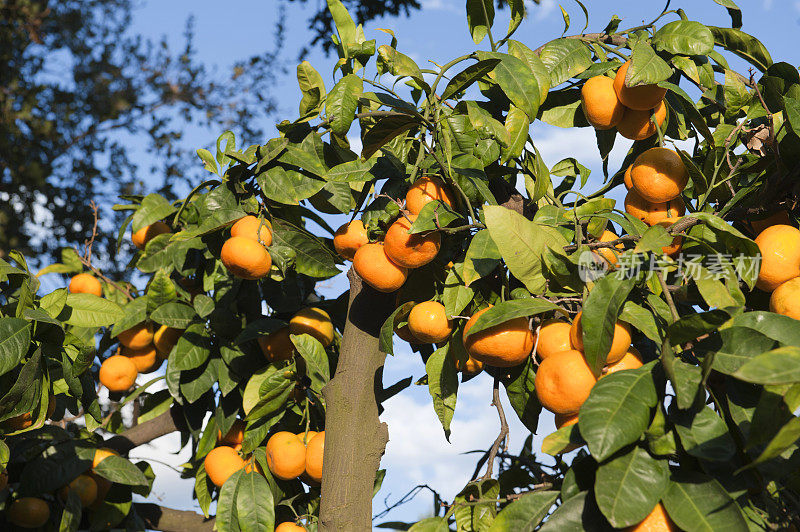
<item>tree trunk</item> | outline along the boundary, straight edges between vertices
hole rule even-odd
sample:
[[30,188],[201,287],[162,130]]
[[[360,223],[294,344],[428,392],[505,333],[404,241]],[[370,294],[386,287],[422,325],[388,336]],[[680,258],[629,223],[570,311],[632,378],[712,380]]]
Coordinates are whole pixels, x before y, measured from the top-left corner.
[[134,507],[137,513],[143,520],[149,529],[167,532],[181,532],[189,530],[193,532],[213,532],[215,529],[215,518],[205,518],[204,516],[191,511],[185,511],[166,508],[150,503],[134,503]]
[[381,373],[386,355],[379,350],[378,336],[381,326],[393,310],[395,299],[394,294],[383,294],[365,285],[351,267],[348,275],[350,290],[348,313],[335,377],[322,390],[327,406],[320,516],[321,531],[344,531],[351,532],[372,530],[372,495],[375,476],[388,439],[388,426],[380,422],[376,390],[382,390]]

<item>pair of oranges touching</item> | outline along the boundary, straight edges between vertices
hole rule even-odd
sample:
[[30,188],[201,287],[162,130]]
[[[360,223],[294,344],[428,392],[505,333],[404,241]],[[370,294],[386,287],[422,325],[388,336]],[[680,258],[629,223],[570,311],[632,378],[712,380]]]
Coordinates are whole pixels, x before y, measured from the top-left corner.
[[400,217],[388,229],[383,241],[370,243],[362,220],[354,220],[341,226],[335,233],[333,241],[335,250],[342,258],[352,261],[355,271],[368,285],[381,292],[394,292],[404,284],[410,270],[426,265],[435,259],[441,247],[441,236],[437,231],[409,234],[412,225],[424,206],[435,199],[441,201],[449,206],[453,206],[454,199],[447,187],[436,177],[421,177],[409,189],[405,198],[405,209]]
[[756,286],[766,292],[770,293],[769,308],[773,312],[800,320],[800,230],[790,225],[789,217],[787,211],[780,211],[761,221],[760,226],[767,226],[760,231],[755,240],[761,255],[760,271],[757,279]]
[[644,140],[656,134],[656,126],[652,120],[656,121],[661,128],[667,117],[667,109],[664,100],[667,90],[654,84],[650,84],[633,87],[626,86],[625,81],[631,62],[627,61],[618,70],[614,78],[601,75],[592,77],[585,82],[581,90],[581,100],[584,113],[588,121],[595,129],[604,130],[615,128],[624,137],[631,140]]
[[119,354],[115,354],[103,361],[99,373],[99,381],[112,392],[124,392],[130,389],[134,384],[139,373],[146,374],[156,371],[168,357],[171,351],[184,331],[162,325],[155,331],[150,323],[144,322],[120,333],[117,337],[120,343]]
[[[71,491],[77,495],[83,508],[95,510],[102,504],[112,485],[110,481],[91,471],[81,474],[57,491],[57,495],[60,500],[66,501]],[[21,497],[13,501],[8,508],[6,516],[8,522],[22,528],[37,528],[43,526],[50,520],[50,507],[46,501],[38,497]],[[96,450],[93,458],[92,469],[97,467],[100,462],[109,456],[119,454],[110,449],[101,448]],[[1,491],[6,486],[0,486]]]
[[[282,480],[291,480],[299,478],[311,485],[317,485],[321,482],[325,432],[308,431],[297,434],[286,431],[281,431],[272,435],[266,445],[267,466],[273,476]],[[245,424],[242,420],[236,420],[230,430],[223,436],[219,430],[217,436],[218,446],[211,450],[204,460],[205,471],[210,481],[217,487],[222,487],[231,475],[240,470],[262,472],[260,467],[253,457],[245,459],[240,456],[239,451],[244,440]]]

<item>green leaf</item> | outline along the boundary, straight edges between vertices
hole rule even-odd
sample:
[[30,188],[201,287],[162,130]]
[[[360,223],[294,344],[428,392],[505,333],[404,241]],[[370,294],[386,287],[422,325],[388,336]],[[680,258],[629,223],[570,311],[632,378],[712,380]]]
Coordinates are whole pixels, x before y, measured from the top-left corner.
[[318,237],[283,220],[275,219],[273,223],[273,235],[274,245],[280,245],[292,248],[296,253],[295,269],[299,273],[318,279],[325,279],[341,273],[336,266],[340,259],[333,250]]
[[479,44],[487,35],[493,24],[495,12],[494,9],[494,4],[492,0],[467,0],[466,7],[467,20],[471,36],[475,44]]
[[473,237],[465,254],[463,272],[464,283],[468,286],[473,282],[488,275],[495,270],[501,259],[499,251],[491,238],[488,230],[480,230]]
[[669,78],[672,74],[672,70],[670,66],[654,52],[653,48],[645,41],[640,41],[634,45],[631,57],[631,62],[626,74],[625,85],[628,87],[635,87],[641,85],[652,84],[656,84]]
[[441,96],[442,100],[451,98],[455,95],[465,90],[475,82],[483,78],[496,67],[500,60],[499,58],[489,58],[477,62],[471,65],[451,78]]
[[216,528],[222,532],[240,532],[238,520],[236,499],[239,485],[239,480],[245,473],[242,468],[232,474],[226,481],[220,490],[217,506],[215,521]]
[[673,478],[663,499],[664,505],[671,519],[682,529],[692,531],[703,531],[712,532],[722,530],[734,532],[745,532],[749,529],[738,505],[715,479],[702,475],[696,474]]
[[186,329],[193,321],[196,315],[195,310],[187,304],[175,301],[171,301],[160,306],[151,314],[151,319],[159,324],[178,329]]
[[528,220],[520,214],[501,206],[484,206],[484,213],[486,224],[491,236],[510,271],[516,278],[523,282],[530,292],[535,293],[541,292],[545,285],[544,278],[542,274],[544,249],[548,247],[561,248],[568,243],[566,239],[554,228]]
[[555,87],[583,72],[592,65],[591,55],[588,47],[578,40],[562,38],[548,42],[542,50],[539,56],[541,60],[548,69],[550,74],[550,86]]
[[735,446],[725,423],[718,414],[708,406],[702,405],[692,410],[675,410],[670,414],[675,424],[675,428],[683,447],[690,455],[706,460],[718,462],[725,462],[731,459],[735,453]]
[[275,522],[275,506],[272,493],[264,476],[255,471],[242,473],[238,478],[235,501],[239,528],[243,532],[255,532],[273,529]]
[[357,28],[352,18],[345,7],[340,0],[327,0],[327,5],[336,27],[339,38],[339,42],[343,44],[345,51],[349,45],[357,43]]
[[[450,529],[448,525],[448,519],[443,517],[429,517],[418,522],[408,528],[408,532],[450,532]],[[380,524],[379,527],[383,528]]]
[[770,350],[775,346],[775,341],[761,333],[745,327],[728,327],[719,331],[719,340],[721,344],[709,338],[708,344],[698,344],[701,349],[710,348],[714,353],[706,356],[713,356],[712,368],[722,373],[732,375],[745,363],[757,355]]
[[541,449],[543,453],[553,456],[557,456],[570,451],[585,444],[585,442],[581,436],[578,426],[575,424],[565,426],[546,436],[543,440]]
[[399,77],[409,77],[420,87],[428,91],[428,87],[417,64],[411,58],[392,47],[387,45],[382,45],[378,48],[379,60],[392,75]]
[[553,491],[532,492],[523,496],[507,505],[497,516],[489,529],[489,532],[533,532],[536,527],[547,514],[558,497],[558,492]]
[[560,310],[560,307],[549,301],[544,299],[529,298],[525,299],[511,300],[500,302],[485,312],[473,323],[468,332],[468,336],[484,330],[504,323],[510,320],[521,317],[527,317],[551,311]]
[[656,405],[657,397],[650,364],[640,368],[618,372],[602,377],[594,386],[589,397],[580,409],[579,426],[581,434],[586,441],[593,456],[599,461],[605,460],[621,448],[638,440],[648,427],[650,419],[650,410]]
[[129,302],[123,308],[123,316],[116,321],[112,330],[111,337],[114,338],[120,333],[129,329],[143,322],[147,319],[147,298],[141,297]]
[[550,71],[538,55],[529,48],[520,42],[513,40],[508,40],[508,52],[509,54],[522,60],[527,63],[537,82],[540,94],[540,104],[543,104],[548,97],[548,94],[551,87]]
[[611,347],[619,314],[630,292],[636,283],[636,278],[612,274],[603,277],[598,280],[586,299],[583,307],[580,321],[584,346],[584,352],[587,363],[595,376],[599,376],[606,363],[606,359]]
[[40,306],[50,317],[55,318],[58,316],[65,306],[68,293],[67,289],[61,288],[55,290],[52,292],[43,296],[42,297],[39,302]]
[[30,323],[23,319],[8,317],[0,318],[0,375],[3,375],[18,365],[29,349],[31,340],[31,328]]
[[464,504],[468,501],[480,499],[497,499],[499,494],[499,482],[494,479],[471,481],[456,497],[454,501],[454,509],[453,513],[456,520],[457,530],[465,532],[470,531],[487,530],[493,521],[497,511],[495,502],[487,502],[475,504]]
[[726,8],[731,18],[732,28],[741,28],[742,24],[742,16],[741,9],[731,0],[714,0],[714,2]]
[[733,318],[727,325],[729,327],[745,327],[756,331],[785,345],[800,347],[800,328],[797,327],[797,321],[792,318],[765,311],[755,311],[741,314]]
[[669,486],[670,469],[668,460],[656,460],[642,447],[637,446],[624,453],[598,466],[594,488],[595,498],[598,506],[610,523],[616,528],[628,527],[639,523],[651,512]]
[[781,455],[787,450],[793,447],[800,438],[800,418],[796,417],[792,417],[788,422],[781,427],[779,431],[775,434],[761,453],[749,466],[753,466],[777,457]]
[[448,356],[448,347],[444,346],[436,350],[428,359],[425,365],[428,379],[429,392],[433,400],[434,409],[441,423],[448,441],[450,436],[450,424],[455,410],[458,386],[458,378],[454,360]]
[[78,530],[80,524],[82,513],[82,507],[80,498],[74,490],[70,490],[67,496],[59,524],[59,532],[74,532]]
[[143,197],[141,205],[133,215],[132,224],[132,231],[136,232],[145,227],[155,222],[163,219],[177,211],[177,208],[161,195],[153,193]]
[[535,77],[532,78],[530,69],[524,61],[511,55],[494,52],[477,52],[480,59],[501,59],[490,75],[498,84],[512,103],[526,114],[531,122],[536,119],[540,103],[540,96],[538,84]]
[[349,130],[354,119],[356,110],[358,105],[358,100],[363,91],[363,84],[361,79],[354,74],[347,74],[332,88],[326,99],[325,112],[326,110],[326,118],[330,121],[331,129],[334,133],[341,136],[345,136]]
[[789,125],[792,131],[798,136],[800,136],[800,100],[784,95],[783,98],[784,107]]
[[548,518],[539,530],[541,532],[560,532],[565,531],[604,532],[611,528],[598,509],[592,493],[584,491],[565,500]]
[[714,37],[710,30],[704,25],[695,21],[678,20],[669,23],[660,28],[653,37],[652,42],[656,49],[673,54],[690,55],[705,55],[712,51],[714,46]]
[[319,106],[321,100],[325,97],[326,93],[325,85],[322,77],[309,62],[304,60],[297,67],[297,75],[298,83],[303,95],[299,107],[300,116],[303,116]]
[[242,396],[242,408],[245,414],[249,414],[252,409],[259,401],[261,396],[260,391],[261,386],[267,378],[276,373],[277,369],[271,365],[256,372],[250,377],[245,386]]
[[311,381],[313,389],[318,392],[322,392],[322,388],[330,379],[330,374],[328,358],[324,347],[319,341],[308,334],[297,335],[293,334],[291,339],[301,357],[305,360],[306,364],[307,374]]
[[508,148],[504,149],[501,165],[513,158],[519,157],[522,153],[527,140],[531,121],[523,110],[511,104],[504,124],[509,137],[509,143]]
[[731,52],[745,60],[763,72],[774,63],[766,47],[756,38],[738,29],[730,28],[722,28],[714,26],[707,26],[714,36],[715,44]]
[[361,182],[370,181],[376,177],[370,172],[375,165],[374,161],[364,161],[360,159],[350,161],[334,166],[328,171],[324,177],[329,181],[336,182]]
[[473,299],[475,295],[475,291],[471,288],[464,285],[464,281],[457,271],[456,266],[449,271],[445,281],[442,296],[442,303],[444,304],[447,314],[451,316],[458,315],[465,309]]
[[542,408],[535,391],[535,369],[533,359],[529,356],[525,364],[521,364],[513,368],[507,368],[502,379],[509,402],[522,423],[533,433],[537,432],[539,417]]
[[800,381],[800,348],[793,346],[780,347],[764,353],[757,355],[746,362],[732,375],[741,380],[757,384],[791,384]]
[[175,346],[169,355],[169,364],[172,369],[183,371],[200,367],[209,357],[211,353],[211,339],[203,324],[193,324],[188,327],[180,337]]
[[660,343],[662,339],[659,324],[653,312],[631,301],[626,301],[619,316],[621,320],[632,325],[636,329],[655,342]]
[[111,455],[92,468],[93,472],[102,477],[115,483],[134,486],[144,486],[148,485],[148,481],[143,472],[128,460],[119,456]]
[[122,308],[117,304],[109,300],[91,294],[81,293],[72,293],[67,296],[66,305],[59,318],[67,324],[82,327],[96,327],[109,326],[124,316]]
[[257,176],[258,185],[266,196],[271,200],[288,205],[298,205],[301,200],[307,199],[319,192],[325,185],[324,181],[307,175],[301,172],[291,169],[286,169],[280,166],[276,166]]
[[160,269],[155,274],[148,285],[146,294],[147,300],[147,311],[151,312],[161,306],[177,298],[177,291],[166,270]]

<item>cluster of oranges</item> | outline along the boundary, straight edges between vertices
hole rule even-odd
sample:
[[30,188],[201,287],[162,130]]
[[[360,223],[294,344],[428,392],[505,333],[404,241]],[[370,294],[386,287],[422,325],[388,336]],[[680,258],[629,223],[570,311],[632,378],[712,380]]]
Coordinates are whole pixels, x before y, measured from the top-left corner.
[[289,320],[289,324],[265,336],[260,336],[257,340],[263,354],[269,362],[279,362],[291,359],[295,351],[295,347],[291,339],[290,335],[308,334],[316,339],[326,348],[334,341],[334,328],[328,313],[317,307],[308,307],[299,311]]
[[221,261],[230,273],[239,278],[247,280],[255,280],[263,278],[269,274],[272,264],[272,259],[267,249],[272,243],[272,225],[267,219],[262,220],[252,215],[248,215],[240,219],[231,226],[231,237],[226,240],[221,249]]
[[[322,478],[322,464],[324,448],[324,431],[320,432],[310,431],[297,434],[282,430],[272,435],[267,443],[266,449],[267,465],[272,475],[282,480],[289,480],[300,478],[310,485],[319,485]],[[231,428],[224,436],[218,431],[217,446],[206,455],[204,462],[205,471],[210,481],[217,487],[222,487],[231,475],[243,468],[247,473],[253,471],[263,474],[261,467],[253,457],[243,458],[239,452],[244,441],[245,423],[237,419]]]
[[[800,231],[787,223],[778,223],[766,227],[757,236],[754,242],[758,245],[761,256],[761,264],[756,286],[762,290],[770,293],[769,308],[773,312],[791,317],[800,320]],[[775,218],[788,218],[784,212]]]
[[334,246],[338,254],[347,260],[352,260],[355,271],[368,285],[381,292],[393,292],[399,289],[406,281],[409,269],[419,268],[433,261],[439,252],[441,244],[441,235],[435,231],[423,233],[409,234],[411,226],[424,206],[431,201],[438,200],[452,207],[454,200],[447,188],[438,178],[424,177],[417,180],[409,189],[406,195],[404,213],[389,227],[382,242],[370,243],[362,220],[354,220],[341,226],[334,235]]
[[[673,150],[656,146],[639,155],[631,166],[626,169],[623,182],[628,190],[624,203],[626,212],[641,220],[649,226],[660,225],[667,228],[678,221],[684,215],[686,207],[681,195],[689,180],[688,172],[679,154]],[[671,244],[663,247],[663,253],[672,256],[680,251],[683,239],[676,235]]]
[[[106,497],[112,485],[110,481],[91,470],[79,475],[66,485],[57,490],[57,496],[64,502],[72,491],[78,496],[82,507],[97,510]],[[37,497],[20,497],[9,506],[6,518],[10,523],[22,528],[37,528],[45,525],[50,517],[50,508],[46,501]],[[93,458],[92,469],[109,456],[119,454],[110,449],[102,448],[96,450]],[[4,489],[5,485],[0,485],[0,490]]]
[[667,90],[653,84],[631,87],[625,86],[625,80],[631,61],[627,61],[618,70],[613,79],[602,75],[590,78],[584,84],[581,90],[582,108],[589,123],[598,130],[608,130],[615,127],[623,137],[633,140],[643,140],[656,134],[656,126],[651,119],[651,115],[661,128],[667,116],[667,110],[664,100]]
[[144,322],[120,333],[117,337],[120,343],[119,354],[115,354],[103,361],[99,373],[100,382],[112,392],[124,392],[131,388],[135,382],[137,375],[151,373],[159,369],[183,333],[182,329],[173,328],[162,325],[155,331],[150,323]]

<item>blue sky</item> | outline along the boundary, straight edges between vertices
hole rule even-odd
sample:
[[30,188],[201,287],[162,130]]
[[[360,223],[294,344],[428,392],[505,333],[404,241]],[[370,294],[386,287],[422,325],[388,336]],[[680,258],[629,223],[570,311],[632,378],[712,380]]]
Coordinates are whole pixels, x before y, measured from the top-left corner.
[[[491,401],[491,381],[486,375],[472,380],[460,388],[450,445],[446,441],[434,414],[426,387],[413,387],[387,402],[383,418],[389,425],[390,439],[382,465],[389,470],[383,488],[375,500],[375,511],[381,510],[385,496],[392,502],[416,484],[427,483],[449,500],[469,479],[475,459],[460,453],[490,446],[499,426]],[[145,0],[135,14],[131,30],[157,40],[165,35],[176,45],[180,45],[186,17],[194,15],[196,23],[196,47],[200,58],[224,75],[235,61],[274,47],[273,31],[278,2],[249,0],[225,3],[207,0]],[[423,9],[408,18],[379,20],[366,25],[367,38],[376,38],[381,45],[390,39],[376,28],[392,28],[399,39],[399,49],[425,67],[427,57],[441,64],[474,48],[466,27],[463,3],[450,0],[422,0]],[[759,36],[775,59],[800,64],[800,54],[795,43],[800,21],[800,0],[737,0],[744,12],[744,30]],[[597,186],[602,175],[593,132],[589,129],[566,131],[537,123],[532,130],[534,140],[549,166],[570,155],[594,171],[588,187]],[[294,74],[297,55],[307,40],[306,22],[312,11],[307,4],[289,3],[284,57],[286,72],[274,90],[280,108],[275,121],[295,118],[300,95]],[[633,26],[652,19],[664,7],[662,0],[587,0],[592,14],[588,31],[600,31],[614,14],[624,18],[623,25]],[[540,7],[529,2],[529,17],[514,37],[533,48],[560,35],[564,25],[557,1],[542,0]],[[160,476],[154,491],[161,504],[178,508],[197,509],[191,500],[192,481],[183,481],[163,466],[153,464]],[[730,20],[725,9],[710,0],[672,1],[672,9],[682,7],[690,18],[712,25],[729,26]],[[387,385],[412,374],[415,380],[425,373],[419,357],[400,345],[395,356],[387,361],[386,379]],[[179,464],[186,456],[185,451],[177,458],[168,453],[177,451],[177,438],[165,437],[133,454]],[[415,520],[430,512],[430,497],[422,494],[417,500],[390,513],[385,520]],[[211,147],[222,129],[191,128],[185,136],[188,146]],[[315,49],[306,58],[320,71],[330,89],[332,59]],[[570,14],[573,34],[583,28],[583,15],[574,2],[567,0],[561,3]],[[529,433],[514,419],[511,426],[511,450],[517,450]],[[541,444],[541,438],[553,430],[552,418],[544,415],[534,448]],[[326,282],[326,292],[333,297],[346,288],[342,278]],[[612,155],[612,168],[619,163],[628,144],[618,137],[618,148]],[[499,34],[507,25],[507,13],[499,13],[495,25]],[[276,133],[270,124],[264,124],[270,138]],[[332,217],[331,223],[334,227],[345,220]],[[323,2],[309,2],[315,7]],[[506,412],[514,416],[507,404]]]

